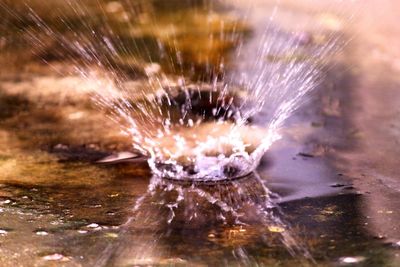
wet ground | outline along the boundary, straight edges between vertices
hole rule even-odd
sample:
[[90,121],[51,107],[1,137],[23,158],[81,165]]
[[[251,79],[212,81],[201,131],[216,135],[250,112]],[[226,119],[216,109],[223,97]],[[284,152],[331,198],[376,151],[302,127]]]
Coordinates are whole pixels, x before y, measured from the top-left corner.
[[[183,185],[168,181],[155,181],[145,161],[103,165],[95,162],[113,153],[131,150],[129,141],[92,103],[87,93],[93,90],[91,82],[71,74],[74,66],[80,59],[74,52],[57,46],[52,39],[33,47],[31,32],[39,36],[44,29],[36,29],[31,17],[10,14],[0,2],[0,10],[5,18],[0,25],[5,29],[0,36],[1,61],[0,102],[0,266],[296,266],[400,266],[399,195],[400,185],[398,163],[400,133],[399,110],[400,92],[400,42],[396,16],[400,11],[400,6],[393,1],[367,1],[351,4],[327,4],[323,1],[288,1],[281,1],[275,23],[289,31],[302,29],[302,37],[308,40],[313,33],[311,25],[341,32],[346,40],[351,39],[337,58],[332,59],[323,81],[311,98],[288,122],[281,140],[275,144],[262,160],[258,173],[245,179],[216,185]],[[174,63],[180,58],[170,51],[171,42],[184,54],[183,73],[195,80],[220,76],[220,54],[226,54],[226,68],[234,68],[236,61],[227,55],[242,37],[245,41],[243,49],[252,49],[252,43],[257,43],[261,27],[273,12],[274,2],[256,0],[257,7],[249,12],[247,4],[241,1],[229,6],[225,4],[210,6],[204,1],[173,1],[168,6],[162,1],[131,1],[131,6],[142,15],[126,20],[126,6],[104,0],[105,16],[93,1],[81,2],[94,17],[79,17],[60,1],[48,5],[32,0],[30,5],[47,23],[56,25],[63,37],[71,32],[57,23],[60,13],[75,31],[81,31],[83,36],[90,34],[78,22],[84,20],[100,31],[103,21],[94,19],[99,13],[115,29],[121,29],[116,34],[127,47],[130,43],[129,36],[134,33],[137,52],[145,49],[150,57],[132,53],[113,61],[105,55],[104,61],[111,62],[109,68],[120,71],[133,88],[140,87],[153,62],[158,62],[170,76],[176,74],[169,61],[151,51],[161,42]],[[246,224],[240,226],[231,220],[232,211],[221,210],[222,201],[240,215]],[[219,21],[226,21],[226,38],[217,38],[210,45],[209,36],[221,32]],[[278,207],[259,207],[268,200],[265,186],[274,193],[273,201]],[[5,5],[24,15],[23,5],[13,1],[4,1]],[[162,33],[172,29],[180,33],[178,39],[171,40]],[[185,196],[177,208],[169,206],[177,197],[177,191]],[[234,16],[251,12],[242,23]],[[209,7],[216,10],[211,19],[207,16]],[[148,28],[148,21],[156,22],[156,30]],[[205,20],[210,21],[206,30],[202,26]],[[313,40],[323,40],[323,36],[313,36]],[[234,27],[237,34],[229,35]],[[228,215],[221,221],[220,214]]]

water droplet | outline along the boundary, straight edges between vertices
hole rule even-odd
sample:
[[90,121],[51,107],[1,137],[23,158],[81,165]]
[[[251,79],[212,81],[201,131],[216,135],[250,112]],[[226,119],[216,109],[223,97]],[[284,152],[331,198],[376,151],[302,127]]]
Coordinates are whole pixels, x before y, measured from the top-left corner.
[[89,232],[85,230],[84,230],[78,230],[78,233],[83,234],[85,234]]
[[88,225],[85,227],[92,228],[97,228],[100,226],[96,223],[92,223]]
[[172,266],[179,265],[177,266],[182,265],[186,265],[188,262],[186,260],[179,258],[167,258],[169,259],[164,259],[160,260],[159,264],[161,265]]
[[118,238],[118,234],[116,233],[106,233],[105,236],[109,238]]
[[119,12],[123,10],[123,7],[119,2],[115,1],[111,1],[113,2],[109,2],[106,6],[105,10],[110,13],[114,13]]
[[43,257],[43,260],[48,261],[69,261],[69,258],[68,258],[61,254],[57,253],[49,255],[47,255]]
[[68,115],[68,119],[73,120],[77,120],[81,119],[84,115],[86,113],[79,111],[77,112],[71,113]]
[[360,256],[356,256],[354,257],[343,257],[339,259],[340,261],[341,262],[345,264],[352,264],[361,262],[365,260],[365,257]]
[[8,231],[3,229],[0,229],[0,236],[4,236],[4,235],[8,234]]
[[277,233],[281,233],[285,231],[285,229],[279,226],[268,226],[268,230],[271,232]]
[[45,231],[38,231],[37,230],[36,235],[43,236],[47,236],[49,233]]
[[151,76],[152,76],[160,72],[161,70],[161,66],[159,64],[155,63],[151,63],[144,67],[146,75]]
[[54,146],[54,149],[57,150],[67,150],[68,148],[68,146],[63,144],[58,144]]

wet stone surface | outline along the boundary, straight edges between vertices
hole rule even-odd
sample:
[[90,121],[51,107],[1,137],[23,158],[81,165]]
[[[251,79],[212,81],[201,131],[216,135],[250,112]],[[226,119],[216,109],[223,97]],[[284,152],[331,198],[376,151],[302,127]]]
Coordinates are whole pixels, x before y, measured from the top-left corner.
[[[400,134],[398,116],[400,56],[396,29],[398,5],[372,1],[364,6],[356,24],[344,23],[338,14],[347,17],[361,7],[342,4],[335,9],[326,1],[287,1],[279,8],[275,22],[285,33],[296,32],[302,48],[295,53],[283,51],[278,43],[264,61],[296,62],[311,61],[306,57],[327,41],[327,35],[313,33],[312,25],[350,35],[359,34],[329,69],[314,95],[288,122],[282,133],[283,138],[274,144],[261,161],[256,173],[242,179],[220,183],[182,183],[153,177],[144,157],[133,159],[130,139],[120,134],[120,130],[106,118],[107,112],[97,109],[91,100],[92,83],[73,72],[75,63],[96,69],[94,62],[86,62],[74,47],[64,47],[46,33],[28,13],[22,1],[0,2],[0,14],[6,18],[0,22],[0,195],[0,266],[287,266],[396,266],[400,264],[399,198],[398,143]],[[260,41],[260,33],[274,7],[273,1],[256,1],[259,7],[245,21],[238,18],[248,7],[245,0],[231,6],[203,1],[139,1],[99,1],[87,1],[69,5],[61,1],[29,1],[32,8],[44,22],[70,41],[94,38],[81,21],[110,39],[98,43],[99,60],[105,70],[117,72],[119,79],[128,84],[132,94],[145,89],[146,80],[162,71],[171,81],[182,73],[196,84],[222,79],[224,73],[241,65],[231,53],[234,46],[243,45],[243,49],[253,50],[252,44]],[[387,12],[384,21],[371,23],[377,9]],[[255,125],[263,121],[269,114],[268,105],[254,121]],[[117,56],[100,44],[117,43]],[[128,159],[112,155],[130,151]],[[96,162],[111,155],[111,162]],[[18,17],[8,13],[10,9],[19,13]],[[256,132],[247,131],[248,136],[255,138]],[[33,42],[36,36],[43,42]],[[246,59],[251,62],[256,54]],[[103,28],[105,20],[109,28]]]

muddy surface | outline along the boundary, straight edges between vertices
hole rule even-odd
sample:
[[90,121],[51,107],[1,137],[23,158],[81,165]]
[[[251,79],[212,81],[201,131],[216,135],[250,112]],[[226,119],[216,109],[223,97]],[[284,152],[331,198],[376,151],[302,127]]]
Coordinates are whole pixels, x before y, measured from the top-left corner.
[[[324,42],[324,36],[313,35],[314,28],[340,32],[349,41],[339,55],[330,61],[322,82],[297,113],[288,121],[281,140],[274,144],[264,157],[256,175],[223,184],[189,186],[169,181],[155,181],[144,159],[114,164],[98,164],[98,160],[122,151],[132,151],[130,141],[91,101],[92,83],[73,73],[74,64],[87,64],[75,52],[59,46],[36,25],[21,1],[0,1],[0,13],[6,18],[0,21],[0,184],[0,266],[318,266],[400,266],[399,192],[400,92],[400,29],[397,22],[400,6],[393,1],[367,1],[351,4],[333,4],[329,1],[282,1],[275,16],[275,23],[289,32],[296,31],[303,42]],[[101,60],[108,70],[118,71],[126,82],[130,82],[133,93],[144,84],[147,75],[160,67],[170,76],[183,74],[195,80],[219,79],[223,70],[240,66],[229,53],[243,39],[243,50],[252,49],[275,7],[274,1],[254,1],[258,8],[250,9],[247,2],[211,4],[206,1],[173,1],[167,5],[162,1],[138,1],[101,1],[103,9],[99,9],[96,1],[84,1],[81,5],[88,13],[77,13],[62,0],[44,4],[39,1],[29,1],[33,9],[48,25],[54,25],[60,36],[75,38],[71,33],[78,32],[78,38],[90,35],[82,21],[101,31],[105,21],[115,32],[109,37],[121,42],[118,59],[106,53]],[[223,220],[217,216],[220,201],[225,201],[245,218],[246,224],[239,226],[228,216]],[[265,217],[257,204],[265,200],[265,185],[272,193],[272,201],[276,206],[267,208],[271,217]],[[186,196],[177,208],[168,206],[177,198],[177,191]],[[40,44],[32,42],[34,34],[44,35]],[[168,59],[156,52],[161,42]],[[181,69],[174,69],[172,63],[182,60]],[[69,28],[58,22],[60,16],[68,22]],[[277,53],[272,58],[285,61],[285,56]],[[222,53],[226,57],[223,68],[220,63]],[[204,201],[204,195],[213,197],[213,201]],[[177,55],[173,49],[181,50],[184,55]],[[225,22],[221,38],[221,20]],[[174,38],[164,33],[173,31]],[[262,115],[254,121],[263,121]]]

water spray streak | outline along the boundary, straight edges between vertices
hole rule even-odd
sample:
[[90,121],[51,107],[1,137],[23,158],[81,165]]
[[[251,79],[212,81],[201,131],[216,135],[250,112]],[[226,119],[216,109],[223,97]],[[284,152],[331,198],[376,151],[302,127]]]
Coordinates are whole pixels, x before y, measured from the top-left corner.
[[[51,41],[57,46],[56,55],[65,57],[73,67],[70,74],[78,75],[92,85],[89,89],[95,103],[120,128],[122,133],[130,137],[133,149],[149,157],[149,164],[155,174],[177,179],[194,179],[217,180],[244,175],[254,170],[262,156],[274,142],[280,138],[279,132],[284,123],[298,107],[308,93],[317,86],[321,75],[320,71],[330,56],[340,48],[339,39],[335,34],[327,34],[322,44],[311,44],[307,37],[280,29],[273,23],[273,15],[255,41],[247,43],[242,36],[251,30],[246,24],[246,18],[230,15],[219,15],[210,9],[206,11],[193,10],[190,27],[180,26],[181,21],[174,21],[171,17],[157,18],[152,5],[139,1],[135,4],[128,2],[112,2],[108,4],[96,2],[98,14],[91,14],[87,6],[76,1],[67,1],[66,5],[74,15],[83,18],[78,32],[76,23],[63,14],[56,14],[57,27],[49,26],[32,7],[27,6],[29,21],[34,27],[26,31],[27,40],[36,46],[35,52],[48,62],[47,45]],[[249,125],[255,116],[266,110],[268,114],[259,126]],[[243,63],[227,71],[224,64],[235,56]],[[193,49],[187,49],[186,42],[196,42],[195,35],[203,35],[207,40],[200,44],[192,43]],[[22,18],[12,9],[8,8],[12,21],[18,21]],[[221,51],[236,48],[237,50],[227,54]],[[148,35],[153,41],[144,43]],[[204,70],[196,71],[202,65]],[[199,78],[193,73],[201,73]]]
[[[110,243],[93,265],[98,266],[136,264],[146,261],[150,264],[157,262],[165,256],[162,252],[169,249],[159,247],[168,237],[168,233],[175,231],[196,233],[196,244],[201,243],[204,238],[218,246],[228,242],[235,244],[235,239],[239,240],[237,245],[232,245],[232,252],[237,261],[249,264],[252,262],[251,255],[246,250],[247,244],[241,244],[240,240],[256,236],[267,246],[279,245],[285,247],[290,256],[313,262],[313,259],[305,247],[292,231],[289,226],[282,221],[280,212],[272,200],[274,196],[264,184],[260,177],[256,174],[243,179],[207,185],[203,183],[196,185],[180,181],[170,181],[153,177],[146,193],[138,198],[132,210],[132,215],[121,228],[119,234],[121,238],[112,243]],[[211,229],[216,225],[220,225],[222,228],[218,233]],[[190,243],[190,236],[186,235],[182,243]],[[151,234],[146,231],[146,227],[153,227]],[[257,229],[267,229],[267,232],[257,232]]]

